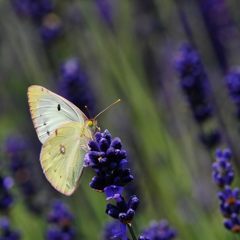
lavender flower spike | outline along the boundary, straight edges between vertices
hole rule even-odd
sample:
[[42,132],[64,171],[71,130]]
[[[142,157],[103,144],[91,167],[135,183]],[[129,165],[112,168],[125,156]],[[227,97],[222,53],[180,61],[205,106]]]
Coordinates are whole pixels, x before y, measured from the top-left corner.
[[36,23],[40,23],[43,17],[49,13],[53,11],[54,7],[53,1],[51,0],[46,0],[36,1],[30,0],[11,0],[12,5],[14,9],[19,15],[27,17],[31,17]]
[[[178,73],[180,80],[180,84],[184,94],[189,104],[192,113],[196,121],[201,129],[203,129],[203,124],[204,124],[213,117],[213,105],[211,101],[210,92],[210,87],[208,78],[205,70],[200,56],[197,50],[189,44],[183,44],[181,47],[179,52],[176,57],[175,62],[175,67]],[[216,129],[212,129],[207,132],[201,130],[200,139],[202,142],[208,149],[212,149],[214,147],[220,142],[221,138],[220,132]]]
[[[122,145],[120,139],[115,137],[113,140],[108,130],[106,130],[102,133],[99,132],[95,134],[95,140],[89,142],[90,151],[86,154],[84,162],[85,166],[90,166],[95,170],[96,176],[92,180],[90,184],[91,187],[97,190],[109,192],[109,187],[116,188],[113,186],[124,186],[128,183],[133,180],[133,176],[131,175],[130,170],[127,166],[127,159],[126,151],[122,149]],[[121,188],[118,189],[121,191]]]
[[[227,70],[229,66],[228,56],[229,52],[229,47],[232,43],[232,39],[236,39],[237,35],[237,31],[238,31],[230,10],[228,7],[228,1],[224,0],[197,0],[200,8],[201,12],[208,34],[210,38],[211,43],[220,66],[222,68],[223,72]],[[221,17],[224,16],[224,18]]]
[[[84,163],[85,167],[91,167],[95,171],[95,175],[90,183],[90,187],[101,192],[104,192],[106,196],[106,200],[114,200],[116,204],[108,203],[106,207],[106,213],[113,218],[120,221],[120,226],[122,226],[121,235],[125,233],[127,225],[134,240],[136,238],[132,229],[131,223],[134,217],[139,204],[139,200],[137,196],[133,195],[127,201],[123,196],[123,192],[124,188],[127,184],[133,180],[130,169],[128,168],[128,164],[127,155],[126,151],[122,149],[122,144],[120,138],[113,138],[107,129],[103,132],[97,132],[95,135],[95,139],[89,142],[89,146],[90,150],[85,156]],[[125,237],[121,239],[127,239],[125,235]]]
[[105,24],[111,28],[113,27],[113,5],[113,1],[107,0],[95,0],[97,9],[102,20]]
[[240,69],[239,67],[231,70],[226,76],[226,83],[228,88],[229,94],[232,100],[236,107],[236,114],[238,119],[240,119]]
[[10,191],[13,185],[13,179],[10,177],[4,177],[0,176],[0,190],[1,188],[0,195],[0,210],[4,211],[8,211],[9,209],[12,205],[14,201],[13,197]]
[[46,233],[46,239],[49,240],[53,240],[64,239],[71,240],[75,239],[75,231],[72,226],[73,218],[73,216],[66,205],[63,202],[59,201],[55,201],[52,208],[48,216],[49,227]]
[[181,87],[188,101],[195,119],[197,122],[201,123],[210,118],[212,114],[212,107],[209,101],[209,92],[208,79],[200,57],[197,51],[189,44],[182,45],[178,54],[175,61],[175,68],[179,74]]
[[0,220],[0,226],[1,232],[0,239],[3,240],[20,240],[21,238],[21,236],[19,232],[15,230],[12,229],[10,225],[9,219],[6,217],[2,217]]
[[139,240],[171,240],[175,238],[176,236],[176,230],[175,230],[169,226],[168,222],[166,220],[162,220],[159,222],[153,222],[143,233],[139,238]]
[[223,150],[225,151],[221,151],[219,148],[216,152],[216,163],[215,161],[212,165],[212,171],[213,169],[212,176],[212,177],[214,181],[219,187],[223,187],[226,185],[231,185],[232,182],[234,178],[234,172],[232,167],[231,160],[232,155],[230,150],[228,149]]
[[220,210],[222,214],[225,219],[224,221],[224,225],[226,228],[234,233],[240,233],[240,216],[239,218],[240,210],[240,191],[238,187],[233,189],[230,185],[234,179],[234,174],[232,165],[230,160],[232,156],[231,151],[228,149],[222,150],[224,151],[218,150],[216,152],[216,161],[213,165],[213,170],[212,177],[213,175],[213,180],[219,187],[221,191],[218,192]]
[[115,221],[110,222],[105,225],[103,233],[102,240],[127,240],[127,229],[125,225],[115,220]]
[[230,218],[225,220],[224,223],[225,227],[235,233],[239,233],[240,231],[240,220],[239,216],[235,213],[233,213]]

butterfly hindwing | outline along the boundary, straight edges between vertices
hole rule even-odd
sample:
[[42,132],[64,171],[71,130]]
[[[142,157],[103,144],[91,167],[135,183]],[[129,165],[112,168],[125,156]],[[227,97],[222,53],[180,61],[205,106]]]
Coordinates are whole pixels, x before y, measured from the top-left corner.
[[75,122],[70,122],[63,125],[53,132],[43,145],[42,148],[40,158],[42,168],[44,173],[48,180],[55,189],[62,193],[66,195],[71,195],[75,190],[78,185],[79,179],[82,173],[83,167],[83,160],[87,150],[87,145],[89,141],[92,137],[91,131],[87,128],[85,128],[83,124]]
[[67,100],[43,87],[35,85],[28,87],[28,98],[32,119],[39,139],[43,144],[49,136],[60,126],[64,123],[71,122],[78,122],[83,124],[87,119],[83,112],[82,112],[73,104]]

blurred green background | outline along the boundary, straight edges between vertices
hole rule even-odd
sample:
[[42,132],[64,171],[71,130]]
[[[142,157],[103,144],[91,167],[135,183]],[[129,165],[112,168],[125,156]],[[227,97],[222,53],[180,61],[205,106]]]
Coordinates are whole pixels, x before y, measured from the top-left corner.
[[[66,197],[55,191],[43,176],[39,160],[40,144],[35,133],[29,112],[27,100],[27,88],[33,84],[38,84],[58,93],[61,76],[60,66],[69,58],[78,58],[88,76],[89,88],[84,91],[95,96],[95,114],[120,97],[123,101],[98,119],[100,129],[108,129],[114,136],[121,137],[124,147],[128,152],[131,168],[135,177],[132,184],[133,192],[139,196],[141,203],[133,224],[137,234],[147,226],[151,220],[168,219],[170,223],[178,232],[178,239],[190,240],[215,239],[229,239],[234,237],[222,226],[222,217],[218,209],[217,189],[211,179],[211,165],[214,158],[214,149],[208,150],[198,139],[199,129],[193,118],[179,85],[179,79],[174,67],[174,59],[181,43],[189,41],[183,26],[180,11],[184,13],[207,71],[213,90],[213,97],[219,110],[216,117],[209,124],[207,128],[224,126],[237,152],[240,158],[238,124],[234,116],[234,107],[227,94],[224,81],[224,71],[220,68],[208,35],[197,1],[174,1],[168,0],[152,1],[153,7],[147,7],[140,1],[115,0],[103,1],[111,6],[110,17],[92,0],[72,0],[70,1],[54,1],[54,17],[47,22],[52,28],[57,27],[62,28],[55,39],[44,41],[40,33],[40,23],[19,12],[10,1],[0,1],[0,43],[1,47],[0,68],[1,87],[0,92],[1,125],[0,138],[2,143],[1,160],[1,172],[5,175],[11,175],[9,168],[9,157],[5,150],[6,139],[10,136],[22,136],[28,143],[25,156],[30,164],[30,180],[34,181],[36,191],[31,199],[39,209],[33,212],[28,206],[30,200],[24,197],[16,182],[12,190],[15,202],[8,214],[15,229],[21,230],[22,240],[43,239],[47,228],[47,214],[54,199],[63,199],[70,207],[75,219],[74,226],[78,234],[77,239],[100,239],[103,227],[110,218],[105,213],[106,200],[103,194],[94,191],[88,186],[93,174],[88,168],[84,173],[78,190],[72,197]],[[239,64],[240,37],[237,31],[234,38],[229,39],[226,55],[230,66]],[[230,0],[225,2],[237,30],[240,24],[239,1]],[[227,147],[223,140],[222,146]]]

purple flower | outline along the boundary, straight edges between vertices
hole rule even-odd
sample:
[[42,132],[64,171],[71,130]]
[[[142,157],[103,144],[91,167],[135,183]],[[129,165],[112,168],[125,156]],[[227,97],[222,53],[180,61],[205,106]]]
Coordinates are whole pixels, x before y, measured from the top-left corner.
[[113,4],[111,0],[95,0],[98,12],[104,23],[111,27],[113,26],[113,8],[112,4]]
[[[199,53],[189,44],[183,44],[175,60],[175,67],[179,75],[180,79],[180,84],[182,89],[185,96],[188,101],[191,111],[196,121],[201,129],[203,129],[203,124],[204,124],[213,117],[213,106],[211,102],[209,81],[200,57]],[[209,149],[213,148],[220,142],[221,138],[220,132],[216,129],[214,129],[209,131],[211,132],[202,131],[200,138],[203,144]]]
[[0,230],[1,228],[0,240],[17,240],[21,239],[21,235],[20,235],[19,231],[13,230],[10,225],[10,223],[7,217],[2,217],[0,220]]
[[212,130],[207,133],[203,133],[199,135],[201,142],[209,149],[213,149],[221,140],[221,133],[216,129],[214,129]]
[[215,183],[220,187],[221,191],[218,192],[218,196],[219,200],[220,210],[225,219],[224,223],[225,227],[235,233],[240,232],[239,216],[240,210],[240,191],[238,187],[233,189],[230,185],[234,179],[234,175],[233,168],[231,162],[232,152],[228,149],[222,150],[224,151],[218,150],[216,152],[216,162],[212,166],[213,171],[212,176]]
[[106,211],[107,214],[112,217],[121,221],[121,222],[126,224],[131,222],[135,214],[135,210],[136,211],[139,204],[139,199],[135,196],[131,196],[128,202],[127,203],[123,197],[122,197],[118,199],[116,205],[111,204],[107,204]]
[[230,95],[235,104],[240,104],[240,69],[238,68],[237,68],[233,70],[229,72],[230,73],[226,76],[226,80]]
[[87,106],[90,113],[93,113],[95,108],[95,100],[92,89],[91,90],[90,85],[88,77],[86,73],[76,58],[70,58],[63,63],[60,70],[59,93],[75,104],[77,106],[84,112],[86,112],[86,108],[85,107]]
[[220,208],[222,213],[224,217],[230,217],[232,213],[234,213],[239,214],[240,210],[240,191],[238,188],[232,189],[228,186],[226,186],[224,190],[219,192],[218,195],[218,197],[220,201]]
[[210,118],[212,114],[212,107],[209,101],[209,90],[208,79],[200,57],[197,51],[192,47],[188,44],[183,44],[176,58],[175,65],[176,69],[179,74],[181,86],[184,93],[188,101],[194,116],[197,121],[201,123]]
[[122,149],[122,145],[120,139],[115,137],[113,140],[107,129],[103,133],[97,132],[95,135],[95,140],[89,142],[90,151],[86,154],[84,162],[85,166],[91,166],[96,174],[93,178],[90,184],[91,187],[97,190],[102,191],[107,187],[115,188],[115,186],[124,186],[128,183],[133,180],[133,176],[131,175],[130,170],[127,166],[127,158],[126,151]]
[[46,239],[49,240],[57,240],[62,239],[71,240],[75,239],[75,231],[72,226],[73,220],[73,216],[66,205],[64,203],[60,201],[55,201],[52,208],[48,215],[48,220],[49,224],[50,224],[46,233]]
[[28,146],[26,141],[23,137],[19,136],[11,136],[6,139],[5,146],[5,151],[6,153],[9,157],[10,162],[9,166],[14,178],[16,182],[19,186],[21,190],[26,197],[34,195],[36,190],[34,185],[32,181],[31,180],[31,176],[29,168],[30,166],[27,155]]
[[240,68],[233,68],[226,76],[226,83],[228,88],[229,94],[236,107],[237,111],[237,116],[239,120],[240,118]]
[[53,4],[52,0],[13,0],[11,1],[14,8],[19,15],[24,15],[22,16],[30,17],[35,21],[38,23],[42,20],[43,16],[53,11]]
[[0,176],[0,206],[0,210],[5,211],[7,211],[12,205],[14,200],[12,195],[10,191],[13,185],[13,180],[9,177],[4,177]]
[[225,71],[228,67],[227,54],[227,50],[230,40],[236,38],[237,29],[227,5],[227,1],[223,0],[198,0],[202,16],[210,38],[213,47],[218,61],[221,68]]
[[105,186],[104,191],[106,195],[106,200],[115,199],[117,200],[118,199],[121,197],[123,191],[123,187],[121,187],[114,185],[110,185],[112,186],[106,187]]
[[54,12],[54,5],[52,0],[12,0],[12,4],[16,12],[20,15],[31,18],[38,29],[40,35],[43,41],[46,45],[48,45],[61,36],[63,31],[62,30],[62,24],[60,19]]
[[159,222],[154,222],[145,230],[144,231],[139,238],[139,240],[171,240],[175,238],[176,236],[176,230],[175,230],[169,226],[169,224],[166,220],[162,220]]
[[229,230],[235,233],[239,233],[240,231],[240,220],[239,216],[235,213],[233,213],[230,218],[226,219],[224,222],[224,226]]
[[216,163],[215,161],[212,165],[212,171],[213,169],[212,176],[212,177],[214,181],[219,187],[223,187],[226,185],[231,185],[232,182],[234,178],[234,173],[233,168],[231,163],[231,159],[232,155],[230,150],[228,149],[223,150],[225,151],[221,151],[219,148],[216,152]]
[[118,221],[113,221],[111,222],[106,224],[104,228],[102,240],[127,240],[127,230],[126,225],[121,223]]
[[40,30],[43,41],[47,44],[52,43],[55,39],[59,38],[62,34],[62,24],[60,19],[57,15],[53,13],[50,13],[43,17],[42,23],[40,27]]
[[103,132],[96,132],[94,140],[89,141],[89,152],[85,155],[84,164],[85,167],[91,167],[95,171],[95,175],[90,183],[90,187],[106,194],[106,200],[114,200],[116,204],[112,203],[108,203],[106,207],[106,213],[113,218],[119,220],[123,224],[128,225],[129,228],[131,228],[130,224],[134,217],[139,204],[139,200],[137,196],[130,196],[127,202],[123,196],[123,192],[124,188],[129,182],[133,180],[130,169],[128,167],[127,152],[123,150],[121,140],[118,138],[113,138],[107,129]]

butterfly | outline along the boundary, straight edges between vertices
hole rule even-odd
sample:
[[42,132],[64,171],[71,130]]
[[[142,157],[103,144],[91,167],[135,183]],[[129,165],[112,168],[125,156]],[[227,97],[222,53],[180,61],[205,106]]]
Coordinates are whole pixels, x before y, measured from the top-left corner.
[[89,119],[81,110],[68,100],[60,96],[41,86],[33,85],[28,88],[27,96],[32,119],[36,132],[41,143],[43,144],[40,155],[40,160],[41,166],[46,177],[52,186],[58,191],[65,195],[70,196],[75,191],[79,184],[79,181],[83,171],[84,165],[84,157],[88,149],[88,142],[92,139],[94,134],[98,128],[96,118],[103,112],[109,108],[114,104],[121,100],[118,100],[102,111],[92,119]]

